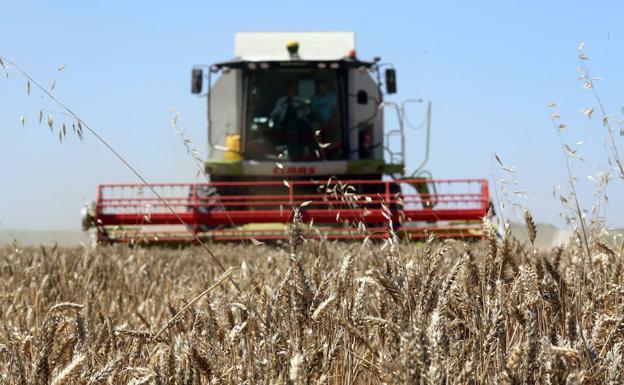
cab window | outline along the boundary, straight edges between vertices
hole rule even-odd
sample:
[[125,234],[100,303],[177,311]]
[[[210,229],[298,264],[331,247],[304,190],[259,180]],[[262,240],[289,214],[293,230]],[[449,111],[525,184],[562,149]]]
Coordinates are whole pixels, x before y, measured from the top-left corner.
[[315,68],[276,68],[249,71],[247,90],[247,109],[245,130],[245,158],[259,160],[312,161],[323,159],[344,159],[342,137],[343,132],[340,120],[340,104],[338,77],[335,70]]

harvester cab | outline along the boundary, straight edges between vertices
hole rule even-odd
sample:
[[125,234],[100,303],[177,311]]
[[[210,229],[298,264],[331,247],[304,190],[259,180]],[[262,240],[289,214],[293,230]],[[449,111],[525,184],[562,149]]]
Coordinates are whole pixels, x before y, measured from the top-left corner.
[[[378,179],[384,174],[402,174],[404,166],[401,154],[397,153],[393,163],[384,162],[384,124],[382,104],[383,98],[379,82],[379,60],[365,61],[359,60],[356,55],[353,33],[345,32],[329,33],[240,33],[236,35],[235,59],[205,67],[196,67],[192,72],[192,92],[198,94],[202,92],[203,79],[207,78],[208,157],[205,168],[212,181],[229,181],[257,179],[281,181],[285,176],[296,180],[323,177]],[[396,77],[393,69],[388,69],[386,82],[389,93],[396,92]]]
[[[100,242],[135,241],[151,242],[162,241],[179,242],[201,238],[218,240],[263,239],[282,239],[287,237],[284,225],[292,220],[293,208],[298,207],[310,236],[339,239],[386,238],[394,231],[417,239],[433,234],[452,237],[481,237],[478,221],[487,214],[489,199],[487,182],[483,180],[435,180],[420,173],[428,160],[431,105],[427,109],[425,142],[422,161],[410,177],[405,178],[405,105],[386,101],[384,97],[397,91],[396,71],[392,66],[380,63],[380,59],[362,60],[356,55],[354,34],[350,32],[302,32],[296,33],[237,33],[234,59],[192,69],[191,92],[206,98],[208,154],[205,164],[206,183],[135,185],[100,185],[97,200],[82,223],[94,226]],[[397,117],[392,129],[384,129],[384,110],[391,110]]]

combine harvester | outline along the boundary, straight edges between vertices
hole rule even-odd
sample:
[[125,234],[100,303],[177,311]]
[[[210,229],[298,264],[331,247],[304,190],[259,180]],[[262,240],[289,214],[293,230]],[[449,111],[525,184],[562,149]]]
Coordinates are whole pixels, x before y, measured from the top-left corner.
[[[298,207],[309,237],[335,239],[387,238],[393,232],[418,240],[433,234],[442,237],[481,238],[480,220],[489,213],[490,201],[487,181],[481,179],[435,180],[423,168],[428,159],[431,105],[427,109],[425,146],[421,164],[407,176],[405,169],[405,104],[416,100],[399,104],[386,101],[382,88],[382,68],[386,95],[397,91],[395,68],[375,58],[371,61],[360,60],[356,55],[354,34],[350,32],[311,32],[306,33],[240,33],[236,35],[235,59],[206,66],[196,66],[192,71],[192,93],[207,97],[208,139],[208,158],[204,166],[208,183],[172,183],[151,185],[154,191],[141,184],[103,184],[98,187],[97,200],[83,209],[83,228],[96,228],[97,242],[186,242],[194,239],[236,241],[245,239],[276,240],[288,238],[285,224],[292,222],[294,209]],[[384,130],[384,109],[397,117],[394,128]]]

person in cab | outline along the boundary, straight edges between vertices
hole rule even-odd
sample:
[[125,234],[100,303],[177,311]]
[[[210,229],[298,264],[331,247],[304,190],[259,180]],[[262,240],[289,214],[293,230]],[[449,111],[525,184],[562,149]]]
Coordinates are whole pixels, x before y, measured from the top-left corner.
[[319,79],[316,83],[316,91],[310,100],[310,106],[312,111],[313,119],[320,127],[328,126],[336,122],[336,108],[337,100],[336,93],[330,89],[327,81],[323,79]]
[[290,128],[285,126],[289,126],[297,120],[307,120],[309,114],[309,110],[305,100],[304,100],[298,96],[297,83],[293,81],[288,83],[286,95],[282,96],[276,101],[275,106],[270,115],[271,119],[275,122],[278,127],[283,128]]
[[310,109],[305,100],[298,96],[298,87],[296,82],[292,81],[287,84],[287,94],[278,99],[270,115],[278,131],[277,135],[281,138],[280,142],[284,142],[287,144],[289,160],[293,161],[302,160],[310,154],[309,142],[311,137],[310,132]]
[[312,119],[311,126],[317,134],[317,140],[324,145],[321,150],[323,157],[331,159],[340,157],[340,150],[342,146],[342,138],[338,118],[336,93],[330,89],[329,83],[324,79],[319,79],[316,83],[316,90],[310,101],[310,107],[312,115]]

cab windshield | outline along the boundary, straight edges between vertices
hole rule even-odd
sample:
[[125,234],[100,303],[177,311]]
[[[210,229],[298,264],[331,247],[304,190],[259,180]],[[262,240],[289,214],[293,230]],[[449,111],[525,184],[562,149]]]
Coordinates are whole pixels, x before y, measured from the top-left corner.
[[247,92],[247,113],[245,139],[245,158],[259,160],[310,161],[325,159],[343,159],[343,132],[341,128],[339,86],[336,71],[331,69],[309,68],[284,68],[250,71]]

